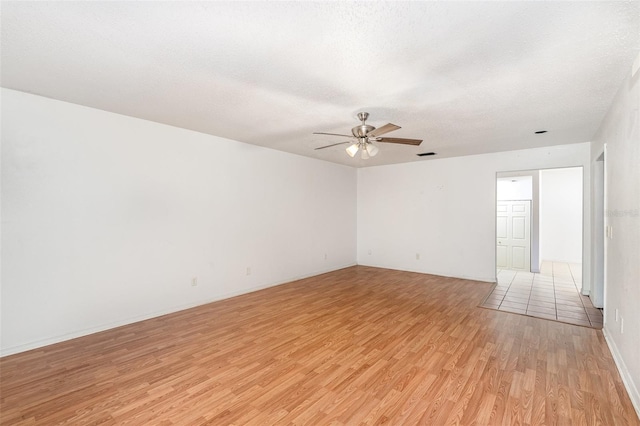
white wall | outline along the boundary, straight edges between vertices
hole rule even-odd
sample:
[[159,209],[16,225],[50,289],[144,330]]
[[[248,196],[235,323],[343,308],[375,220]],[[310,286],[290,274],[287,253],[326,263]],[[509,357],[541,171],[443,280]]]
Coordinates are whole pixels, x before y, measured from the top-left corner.
[[561,169],[540,170],[540,203],[539,218],[540,240],[540,260],[545,261],[554,261],[576,263],[582,263],[582,235],[583,195],[582,168],[564,168]]
[[[358,169],[358,264],[491,281],[495,281],[495,246],[496,172],[572,166],[585,166],[585,200],[587,215],[585,221],[589,221],[589,167],[590,143],[551,147],[463,157],[427,160],[418,162]],[[585,246],[589,247],[590,229],[587,225],[584,236]],[[589,271],[583,271],[583,280],[589,282]]]
[[[346,167],[155,123],[9,90],[2,89],[2,221],[1,350],[4,355],[299,278],[356,264],[356,170]],[[191,277],[198,277],[198,286],[191,286]]]
[[[640,72],[636,72],[634,76],[629,76],[623,83],[594,140],[591,159],[595,161],[603,151],[603,147],[606,142],[605,169],[605,225],[612,227],[612,236],[605,241],[606,259],[605,280],[604,332],[636,410],[640,416],[640,234]],[[640,55],[636,60],[636,67],[640,66]],[[620,315],[617,322],[615,316],[616,309]]]
[[523,200],[533,200],[532,188],[533,190],[532,176],[522,176],[520,177],[497,178],[497,201]]

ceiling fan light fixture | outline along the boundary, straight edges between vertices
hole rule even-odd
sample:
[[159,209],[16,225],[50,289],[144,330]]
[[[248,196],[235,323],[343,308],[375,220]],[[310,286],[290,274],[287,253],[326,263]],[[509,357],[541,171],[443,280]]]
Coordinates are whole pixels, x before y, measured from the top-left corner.
[[369,156],[372,157],[376,156],[379,151],[379,148],[371,143],[368,143],[366,147],[366,150]]
[[356,141],[346,149],[347,154],[353,159],[360,150],[361,158],[366,160],[377,155],[379,151],[378,147],[371,142],[374,142],[413,145],[417,146],[422,143],[422,139],[415,139],[382,137],[380,136],[399,129],[401,127],[391,123],[386,124],[378,128],[365,123],[369,114],[365,112],[360,112],[357,117],[361,122],[361,124],[351,129],[352,136],[343,134],[320,132],[314,132],[314,134],[335,136],[348,137],[351,141],[341,142],[315,148],[315,150],[319,150],[332,147],[338,145],[349,144],[353,141]]
[[353,158],[355,156],[359,149],[359,145],[356,143],[353,144],[347,148],[346,149],[347,154],[351,157]]

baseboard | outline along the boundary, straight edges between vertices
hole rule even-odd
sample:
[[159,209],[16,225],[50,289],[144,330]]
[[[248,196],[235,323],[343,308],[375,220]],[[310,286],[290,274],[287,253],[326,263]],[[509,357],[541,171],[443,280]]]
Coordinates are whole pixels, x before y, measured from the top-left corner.
[[612,354],[614,361],[621,376],[622,380],[636,412],[639,420],[640,418],[640,393],[625,363],[618,350],[614,340],[609,335],[605,327],[602,329],[603,333],[608,346]]
[[356,263],[349,264],[323,269],[271,283],[257,286],[234,292],[225,293],[214,297],[187,304],[179,305],[133,317],[107,323],[101,325],[64,334],[34,341],[0,350],[0,357],[3,357],[35,349],[100,332],[169,314],[223,300],[295,281],[335,271],[356,265]]
[[372,264],[358,263],[358,265],[371,267],[385,269],[401,271],[408,272],[420,273],[424,274],[437,276],[441,277],[462,279],[474,281],[493,283],[497,282],[497,277],[483,277],[460,275],[453,275],[445,273],[441,271],[421,270],[420,269],[391,267],[391,266]]

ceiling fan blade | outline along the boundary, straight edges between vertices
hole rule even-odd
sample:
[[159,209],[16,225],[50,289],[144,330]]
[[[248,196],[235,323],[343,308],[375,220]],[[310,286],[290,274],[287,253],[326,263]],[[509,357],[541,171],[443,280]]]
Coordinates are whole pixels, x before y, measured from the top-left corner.
[[313,134],[320,135],[328,135],[335,136],[348,137],[352,137],[352,135],[337,134],[333,133],[318,132],[314,132]]
[[415,139],[397,138],[378,138],[377,137],[376,142],[389,143],[404,144],[409,145],[414,145],[416,146],[421,144],[422,140]]
[[321,147],[315,148],[315,150],[318,150],[327,148],[339,145],[345,144],[352,143],[351,141],[347,141],[345,142],[337,143]]
[[402,127],[389,123],[381,127],[377,128],[367,134],[369,135],[367,136],[376,137],[386,133],[400,129]]

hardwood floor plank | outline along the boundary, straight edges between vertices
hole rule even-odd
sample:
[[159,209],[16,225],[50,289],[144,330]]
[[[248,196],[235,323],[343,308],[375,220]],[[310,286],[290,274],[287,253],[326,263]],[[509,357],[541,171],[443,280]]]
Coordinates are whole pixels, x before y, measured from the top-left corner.
[[357,266],[282,285],[0,359],[0,425],[150,425],[177,425],[430,424],[494,425],[499,424],[593,424],[640,425],[600,330],[476,307],[494,287],[490,284],[414,273]]

